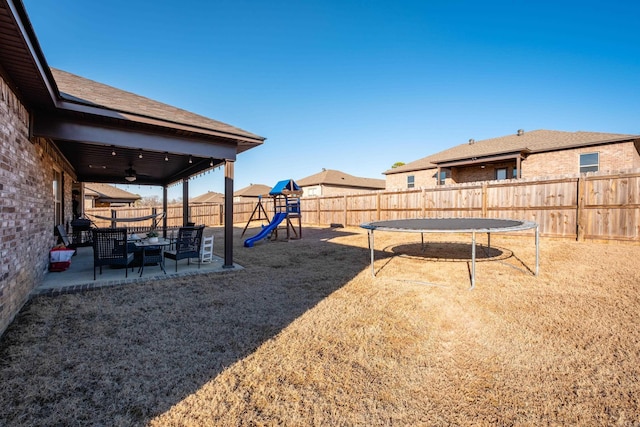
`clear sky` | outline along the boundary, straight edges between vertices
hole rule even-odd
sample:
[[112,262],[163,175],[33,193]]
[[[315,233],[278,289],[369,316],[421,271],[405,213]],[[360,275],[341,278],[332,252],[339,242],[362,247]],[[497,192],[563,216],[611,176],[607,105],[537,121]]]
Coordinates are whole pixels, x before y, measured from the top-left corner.
[[[141,1],[23,0],[44,54],[50,66],[225,122],[267,138],[264,145],[239,155],[235,167],[235,190],[257,183],[273,186],[278,180],[303,178],[328,168],[361,177],[378,178],[398,160],[407,163],[458,144],[516,133],[517,129],[542,129],[640,134],[640,1],[412,0],[223,0]],[[224,192],[222,170],[195,180],[189,189],[192,197],[208,191]],[[127,190],[147,196],[148,190],[132,184]],[[170,189],[169,198],[181,196],[179,187]]]

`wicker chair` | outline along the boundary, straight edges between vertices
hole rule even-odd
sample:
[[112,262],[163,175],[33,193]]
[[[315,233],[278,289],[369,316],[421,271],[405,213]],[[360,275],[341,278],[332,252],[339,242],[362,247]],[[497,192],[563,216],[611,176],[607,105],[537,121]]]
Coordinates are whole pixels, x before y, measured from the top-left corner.
[[178,267],[178,261],[182,259],[188,259],[188,265],[190,265],[190,258],[198,258],[198,268],[200,268],[200,252],[202,241],[202,237],[204,229],[204,224],[203,226],[193,227],[181,227],[178,231],[178,235],[175,244],[175,250],[165,251],[163,257],[175,260],[175,270],[177,273]]
[[102,265],[117,265],[125,267],[125,277],[128,277],[128,267],[132,262],[134,258],[134,254],[128,251],[127,238],[127,228],[96,228],[92,230],[94,258],[94,281],[96,277],[95,267],[100,267],[100,274],[102,274]]

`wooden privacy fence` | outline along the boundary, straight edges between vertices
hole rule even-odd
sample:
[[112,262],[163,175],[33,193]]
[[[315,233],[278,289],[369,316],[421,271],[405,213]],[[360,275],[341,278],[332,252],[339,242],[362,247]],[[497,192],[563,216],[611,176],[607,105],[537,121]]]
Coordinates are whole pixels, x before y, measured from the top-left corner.
[[542,236],[571,238],[581,240],[587,239],[608,240],[640,241],[640,170],[618,174],[594,173],[548,179],[489,181],[466,184],[455,184],[432,188],[377,192],[371,193],[301,199],[302,218],[304,222],[322,225],[334,223],[353,226],[372,221],[411,218],[465,217],[498,218],[508,218],[536,221],[540,226],[540,232]]
[[[361,194],[301,198],[302,223],[326,226],[337,223],[347,226],[357,226],[364,222],[410,218],[468,217],[507,218],[536,221],[540,226],[540,232],[542,236],[578,239],[640,241],[640,170],[616,174],[594,173],[565,177],[531,180],[523,179],[448,185],[434,188],[374,192]],[[224,220],[224,206],[219,204],[190,205],[190,221],[209,226],[221,226]],[[141,217],[152,213],[152,208],[88,209],[86,213],[110,217],[113,210],[118,217]],[[242,226],[248,222],[257,202],[234,203],[234,223]],[[182,206],[169,206],[167,214],[169,229],[182,226]],[[273,217],[273,203],[266,197],[262,202],[269,216]],[[126,224],[133,226],[150,226],[150,224]],[[110,226],[109,221],[95,225]]]

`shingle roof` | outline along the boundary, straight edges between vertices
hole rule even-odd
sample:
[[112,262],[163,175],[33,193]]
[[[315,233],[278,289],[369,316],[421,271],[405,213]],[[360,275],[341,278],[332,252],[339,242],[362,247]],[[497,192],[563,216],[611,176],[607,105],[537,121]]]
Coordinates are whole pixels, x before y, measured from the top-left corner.
[[234,192],[234,196],[243,197],[256,197],[268,195],[271,187],[261,184],[251,184],[251,185],[243,188]]
[[67,100],[127,113],[157,119],[171,123],[176,123],[193,126],[200,128],[258,139],[265,139],[259,136],[233,126],[203,116],[116,88],[57,69],[52,68],[51,70],[62,97]]
[[315,185],[334,185],[348,187],[353,187],[373,189],[385,189],[385,180],[379,179],[356,177],[337,170],[325,169],[319,173],[315,174],[299,180],[297,182],[300,187]]
[[199,196],[190,199],[189,203],[195,204],[200,203],[224,203],[224,194],[211,191],[208,192]]
[[89,195],[94,196],[101,198],[123,200],[137,200],[141,199],[141,196],[137,194],[131,193],[117,187],[108,184],[98,183],[84,183],[85,191],[85,195]]
[[459,160],[517,152],[522,151],[527,151],[532,153],[549,151],[608,143],[640,138],[638,135],[617,134],[596,132],[586,132],[582,131],[572,132],[545,130],[534,130],[536,131],[525,132],[520,135],[515,134],[458,145],[435,154],[428,156],[393,169],[388,170],[383,174],[391,174],[419,170],[435,168],[438,162]]

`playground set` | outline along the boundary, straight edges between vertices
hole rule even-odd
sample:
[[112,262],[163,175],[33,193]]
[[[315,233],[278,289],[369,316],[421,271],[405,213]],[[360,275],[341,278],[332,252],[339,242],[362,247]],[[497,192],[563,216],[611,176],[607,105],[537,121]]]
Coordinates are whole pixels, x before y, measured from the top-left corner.
[[[302,238],[300,199],[302,191],[298,185],[291,179],[278,182],[271,190],[268,195],[273,199],[274,207],[274,216],[271,220],[268,225],[262,227],[261,231],[256,235],[245,240],[244,247],[253,247],[254,243],[263,239],[273,238],[274,240],[278,240],[278,229],[286,229],[286,240]],[[243,231],[243,235],[250,223],[256,220],[262,220],[268,218],[267,212],[262,204],[261,196],[252,214]],[[297,230],[294,224],[294,219],[297,219]]]

